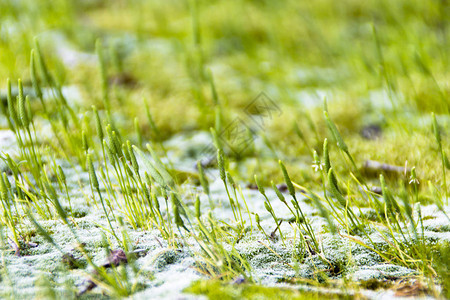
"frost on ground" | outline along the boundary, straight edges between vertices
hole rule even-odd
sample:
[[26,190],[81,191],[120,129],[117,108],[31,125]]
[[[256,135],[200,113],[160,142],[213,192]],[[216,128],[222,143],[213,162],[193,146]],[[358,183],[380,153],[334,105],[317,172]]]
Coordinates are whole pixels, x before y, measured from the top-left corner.
[[[251,267],[251,275],[256,282],[269,286],[289,286],[294,278],[311,279],[325,272],[330,279],[344,279],[362,283],[366,282],[394,280],[414,275],[416,271],[397,265],[384,263],[377,254],[363,246],[339,235],[333,235],[325,230],[327,224],[299,192],[298,196],[302,209],[318,236],[322,253],[309,254],[300,241],[298,228],[289,223],[290,213],[284,204],[280,202],[272,190],[266,192],[278,218],[284,220],[276,232],[271,215],[264,209],[264,200],[258,190],[247,188],[242,191],[249,210],[244,205],[243,199],[238,199],[247,228],[247,234],[235,244],[223,244],[226,249],[234,249],[248,261]],[[86,286],[93,273],[82,254],[76,247],[76,241],[69,228],[60,220],[37,220],[50,233],[55,243],[60,247],[60,251],[38,234],[30,222],[22,229],[29,237],[29,242],[19,256],[15,255],[11,239],[8,246],[2,248],[2,265],[0,287],[2,297],[12,296],[19,299],[24,299],[47,294],[49,281],[56,285],[59,296],[73,297]],[[127,232],[134,261],[117,269],[126,268],[134,292],[132,299],[179,299],[200,298],[183,292],[188,287],[195,281],[206,277],[200,266],[202,262],[201,249],[195,239],[182,229],[178,233],[179,247],[170,247],[158,230],[142,231],[111,221],[116,232]],[[89,188],[89,177],[79,168],[69,169],[65,170],[69,182],[73,212],[71,219],[77,236],[96,265],[102,265],[108,258],[107,239],[116,248],[120,247],[108,231],[108,223],[98,201],[86,198],[91,194]],[[450,229],[446,217],[433,205],[422,207],[424,236],[430,244],[450,241]],[[223,185],[218,177],[209,187],[216,206],[211,212],[212,216],[230,225],[234,222],[231,208]],[[369,290],[361,289],[359,293],[373,299],[395,296],[390,290]],[[187,184],[182,186],[188,207],[194,205],[189,195],[202,192],[198,186]],[[71,254],[80,263],[81,268],[71,270],[64,264],[63,253]],[[297,283],[294,288],[334,293],[343,293],[335,287],[317,288]],[[254,218],[250,211],[260,214],[261,226],[267,234],[273,233],[273,239],[268,239],[256,226]],[[201,207],[205,224],[210,209],[207,197],[201,196]],[[83,297],[95,296],[101,298],[103,289],[108,287],[98,283],[98,287],[86,293]],[[374,230],[370,237],[389,248],[388,243]],[[280,231],[285,237],[284,241],[279,238]],[[235,278],[237,285],[243,278]],[[304,257],[301,262],[296,257]],[[450,213],[448,205],[445,212]]]

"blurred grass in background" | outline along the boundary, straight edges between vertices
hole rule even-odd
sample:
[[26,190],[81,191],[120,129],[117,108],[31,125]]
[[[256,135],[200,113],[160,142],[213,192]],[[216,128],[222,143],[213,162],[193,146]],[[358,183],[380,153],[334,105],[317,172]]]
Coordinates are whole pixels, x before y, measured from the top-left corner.
[[[131,132],[136,116],[146,139],[153,138],[143,107],[143,99],[147,99],[154,119],[161,133],[160,139],[169,139],[173,134],[214,127],[217,115],[210,86],[210,74],[213,75],[220,103],[220,116],[222,127],[243,113],[244,107],[263,90],[282,107],[282,117],[273,119],[264,129],[265,143],[276,145],[276,153],[265,158],[262,152],[248,153],[251,159],[241,177],[250,178],[257,170],[263,179],[281,178],[274,158],[289,160],[298,181],[315,180],[310,168],[312,148],[320,152],[323,139],[328,133],[322,118],[322,103],[324,96],[328,97],[330,114],[339,127],[360,165],[368,158],[396,165],[415,165],[422,179],[441,180],[440,164],[431,132],[431,112],[435,112],[443,129],[444,138],[448,137],[450,104],[449,43],[450,3],[444,0],[320,1],[82,1],[56,0],[22,1],[4,0],[0,3],[0,78],[20,79],[29,84],[29,55],[35,35],[43,47],[50,66],[61,86],[77,85],[86,100],[70,104],[82,112],[93,104],[103,107],[97,61],[78,59],[67,62],[68,53],[60,50],[66,49],[95,58],[95,40],[103,40],[112,94],[112,103],[118,122]],[[360,133],[369,126],[381,129],[381,138],[366,139]],[[303,142],[295,132],[295,122],[304,136]]]

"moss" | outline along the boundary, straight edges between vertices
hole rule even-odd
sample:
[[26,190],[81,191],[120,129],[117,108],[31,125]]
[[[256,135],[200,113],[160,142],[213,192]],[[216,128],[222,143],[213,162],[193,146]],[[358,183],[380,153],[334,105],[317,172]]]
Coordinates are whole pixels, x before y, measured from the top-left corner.
[[293,288],[279,287],[267,287],[259,285],[245,283],[243,284],[228,284],[217,281],[202,280],[194,282],[191,286],[184,290],[184,292],[199,295],[203,295],[210,299],[289,299],[295,299],[299,300],[306,299],[322,299],[325,297],[328,299],[348,299],[352,298],[351,296],[339,295],[329,293],[325,293],[306,291],[301,291]]
[[83,210],[79,209],[80,210],[72,210],[72,211],[71,213],[68,209],[68,213],[69,211],[72,217],[73,216],[75,218],[82,218],[86,216],[87,214],[87,212]]
[[[445,212],[450,180],[445,183],[430,112],[435,111],[440,128],[443,149],[447,150],[450,125],[448,98],[448,3],[444,1],[398,0],[338,1],[206,1],[78,1],[25,0],[21,1],[1,1],[0,80],[21,78],[31,99],[30,109],[33,115],[33,131],[18,140],[19,183],[24,189],[42,192],[33,202],[25,201],[15,185],[9,192],[2,188],[1,225],[7,229],[7,237],[21,241],[26,257],[13,257],[8,249],[6,256],[13,280],[24,293],[35,294],[26,279],[34,280],[37,270],[44,270],[66,277],[50,259],[55,257],[55,245],[68,253],[73,253],[73,236],[58,214],[58,198],[73,228],[95,261],[104,258],[103,248],[140,249],[142,238],[128,239],[140,230],[160,230],[156,241],[150,246],[155,277],[188,264],[187,251],[174,250],[174,245],[192,248],[204,263],[191,264],[202,273],[225,278],[249,271],[244,264],[248,262],[255,270],[254,275],[268,281],[286,277],[308,278],[327,283],[337,278],[350,278],[354,274],[373,276],[366,281],[362,276],[361,286],[375,289],[382,286],[381,271],[364,273],[364,267],[380,268],[382,261],[407,266],[410,270],[388,265],[385,271],[394,276],[411,274],[414,270],[433,279],[432,263],[443,281],[447,265],[439,257],[447,258],[447,248],[434,248],[434,244],[449,231],[448,221],[438,209]],[[203,148],[212,144],[208,128],[217,126],[220,140],[236,146],[238,131],[228,136],[222,131],[237,120],[245,124],[249,144],[236,153],[225,149],[228,170],[246,195],[256,173],[263,186],[284,182],[277,160],[283,160],[294,182],[318,193],[320,202],[299,198],[318,240],[316,253],[308,254],[299,235],[306,223],[284,222],[281,227],[287,239],[268,240],[269,249],[258,242],[267,240],[252,223],[252,229],[245,212],[260,214],[263,228],[269,235],[276,225],[265,213],[262,197],[252,197],[245,206],[239,194],[230,193],[241,204],[243,220],[234,220],[229,205],[218,205],[214,209],[201,203],[205,229],[202,233],[191,211],[191,201],[200,191],[191,186],[198,183],[195,160],[207,158]],[[162,183],[143,176],[150,168],[137,168],[127,153],[119,151],[128,139],[139,147],[148,142],[164,162],[152,157],[158,168],[151,173],[157,177],[169,173],[176,179],[170,190],[180,194],[185,228],[174,229],[172,212],[164,206]],[[190,288],[209,297],[241,298],[318,298],[325,295],[285,288],[271,288],[246,283],[239,285],[213,281],[201,281]],[[321,157],[324,138],[329,140],[330,161],[343,197],[353,206],[358,225],[352,226],[351,238],[330,238],[332,221],[343,235],[348,227],[341,206],[334,213],[322,195],[327,193],[327,175],[312,169],[313,150]],[[355,179],[378,188],[380,174],[384,175],[389,190],[398,201],[397,218],[384,219],[385,197],[379,196],[373,205],[365,195],[366,184],[358,185]],[[421,204],[426,242],[410,241],[409,223],[410,203]],[[363,164],[368,160],[415,168],[419,182],[417,194],[407,172],[366,171]],[[30,52],[34,36],[38,37],[52,81],[45,78],[46,71],[37,66],[37,78],[30,80]],[[105,139],[118,152],[116,165],[103,158],[102,138],[95,129],[110,123],[118,139]],[[338,147],[323,118],[323,98],[328,100],[329,114],[346,143],[357,166]],[[90,178],[84,169],[87,152],[92,156],[106,205],[102,211],[98,194],[92,195]],[[269,113],[247,107],[262,90],[280,109],[279,113]],[[65,168],[72,210],[69,214],[65,190],[58,188],[55,172],[58,164]],[[212,203],[223,201],[226,195],[219,180],[214,182],[214,171],[209,170]],[[48,86],[53,82],[60,87],[74,86],[79,93],[66,97],[67,103]],[[43,287],[43,296],[54,296],[55,282],[43,276],[35,285]],[[278,216],[284,220],[292,219],[292,213],[277,200],[270,199]],[[3,83],[0,90],[1,126],[7,128],[5,90]],[[104,67],[101,75],[94,45],[97,38],[102,40]],[[27,212],[31,205],[33,214],[46,232],[37,231],[28,222]],[[45,95],[45,106],[34,97],[31,82],[38,83]],[[361,239],[386,257],[358,244],[345,244],[353,238]],[[153,208],[150,195],[160,197],[160,213]],[[16,152],[16,146],[7,140],[1,152]],[[39,241],[39,247],[28,250],[24,242]],[[305,263],[297,268],[288,267],[295,259]],[[91,105],[97,106],[100,121],[92,114]],[[12,172],[2,164],[2,169],[12,182]],[[332,217],[330,222],[323,222],[324,210]],[[427,204],[437,204],[433,212],[424,209]],[[18,104],[24,118],[29,109]],[[151,113],[150,121],[144,106],[146,101]],[[379,238],[375,226],[388,237]],[[36,151],[43,156],[35,160],[31,154]],[[224,244],[224,249],[213,245],[218,241]],[[255,118],[264,118],[264,124],[255,122]],[[13,86],[13,100],[19,94]],[[292,198],[284,193],[289,206]],[[207,167],[216,168],[214,161]]]
[[159,254],[156,258],[154,262],[154,264],[157,270],[162,270],[171,265],[177,262],[182,256],[182,254],[180,250],[168,249]]
[[373,290],[386,289],[392,286],[392,283],[387,280],[381,280],[374,278],[373,279],[365,280],[360,281],[359,284],[362,288]]
[[450,242],[444,242],[437,245],[436,249],[433,252],[434,261],[433,263],[434,267],[438,274],[440,281],[442,284],[444,289],[443,294],[446,298],[450,297]]

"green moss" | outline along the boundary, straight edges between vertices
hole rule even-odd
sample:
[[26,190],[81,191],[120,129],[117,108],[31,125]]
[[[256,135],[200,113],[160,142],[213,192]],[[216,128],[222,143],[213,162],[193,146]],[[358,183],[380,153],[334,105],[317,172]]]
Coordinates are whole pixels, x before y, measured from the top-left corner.
[[433,254],[434,258],[434,267],[435,267],[444,290],[443,293],[447,298],[450,297],[450,242],[444,242],[439,244],[438,244]]
[[241,284],[227,284],[219,281],[205,280],[195,282],[189,287],[184,290],[184,292],[199,295],[203,295],[210,299],[289,299],[294,299],[298,300],[307,299],[322,299],[325,297],[328,299],[349,299],[353,297],[338,294],[307,291],[302,291],[297,289],[284,287],[267,287],[259,285],[245,283]]
[[362,288],[373,290],[386,289],[392,286],[392,284],[390,281],[386,280],[381,280],[374,278],[372,279],[359,281],[361,282],[359,283]]
[[[18,165],[2,166],[0,222],[6,233],[6,241],[14,240],[28,257],[49,254],[57,248],[72,249],[73,236],[66,223],[83,238],[95,259],[100,248],[139,248],[141,240],[127,240],[138,230],[159,230],[158,249],[170,249],[155,256],[154,266],[158,273],[168,271],[167,266],[179,263],[195,245],[199,246],[197,271],[222,278],[233,278],[235,273],[248,274],[247,261],[259,271],[270,264],[274,266],[265,275],[283,277],[295,258],[305,263],[301,276],[327,282],[334,278],[350,275],[354,268],[383,261],[406,266],[433,280],[432,265],[445,283],[446,264],[438,259],[447,257],[447,248],[434,249],[430,243],[449,228],[434,212],[418,220],[417,208],[434,203],[441,212],[446,210],[450,180],[446,179],[439,152],[441,148],[448,152],[448,134],[450,130],[448,72],[449,9],[447,1],[398,0],[338,1],[324,0],[309,2],[292,0],[282,1],[131,1],[1,0],[0,77],[1,127],[11,126],[17,134],[18,154],[13,156]],[[228,206],[211,207],[205,204],[223,201],[225,194],[214,181],[215,160],[206,168],[211,186],[210,201],[201,201],[203,224],[192,215],[190,204],[201,191],[192,186],[199,184],[194,161],[210,157],[202,151],[213,139],[195,143],[198,133],[208,135],[210,127],[216,127],[220,142],[240,146],[236,135],[244,132],[251,141],[241,149],[225,149],[227,170],[246,192],[256,173],[263,187],[284,182],[278,159],[284,162],[292,181],[317,193],[319,200],[299,199],[301,207],[309,210],[300,225],[286,208],[283,225],[288,239],[269,240],[270,250],[258,243],[263,236],[247,217],[259,216],[267,233],[275,229],[258,200],[247,203],[228,185],[229,196],[240,203],[241,211],[233,211],[234,221]],[[319,298],[326,295],[286,288],[272,288],[249,284],[234,285],[213,281],[200,281],[187,290],[214,298]],[[330,159],[341,207],[337,205],[329,192],[328,174],[313,169],[314,150],[321,157],[325,137],[328,141]],[[414,167],[419,185],[412,184],[409,173],[401,171],[365,170],[367,159],[396,166]],[[7,107],[5,82],[8,76],[14,84],[21,77],[31,101],[27,108],[13,83],[13,104]],[[274,114],[246,108],[262,91],[281,109]],[[348,154],[340,150],[324,119],[323,98],[328,100],[328,113],[348,146]],[[148,142],[156,152],[145,167],[130,157],[131,144],[141,147]],[[347,249],[346,244],[326,240],[333,221],[342,235],[349,227],[357,246]],[[312,220],[315,235],[308,232],[307,239],[317,239],[322,246],[309,256],[301,246],[307,218]],[[175,228],[172,211],[164,205],[169,188],[181,202],[177,224],[185,223],[185,228]],[[366,187],[380,187],[380,173],[386,181],[385,195],[371,199],[365,193]],[[410,225],[413,221],[418,229],[422,221],[432,233],[421,243]],[[54,296],[54,282],[43,277],[37,283],[48,297]],[[436,112],[442,144],[438,145],[432,129],[431,111]],[[17,107],[22,122],[27,114],[34,123],[26,129],[20,120],[8,117]],[[67,170],[68,192],[56,171],[60,163]],[[38,38],[47,69],[41,66],[33,36]],[[58,96],[59,87],[75,87],[76,95]],[[101,73],[95,50],[96,39],[101,40],[102,66]],[[92,158],[94,171],[88,176],[85,169],[87,153]],[[30,71],[30,49],[35,49],[36,74]],[[368,280],[360,285],[369,288],[384,287],[382,282]],[[97,177],[97,194],[90,191],[93,175]],[[236,122],[244,126],[234,131],[223,131]],[[360,237],[371,247],[360,253]],[[15,266],[20,259],[12,257],[8,247],[7,259]],[[347,199],[355,214],[343,214],[350,209],[342,207]],[[39,247],[27,249],[28,241],[39,241]],[[45,93],[45,99],[36,99],[38,87]],[[376,239],[376,226],[387,238]],[[121,290],[116,286],[108,290],[111,296]],[[56,264],[49,264],[43,269],[53,272]],[[37,219],[34,227],[27,222],[31,216]],[[96,105],[99,117],[93,115],[91,105]],[[363,134],[368,127],[376,132],[372,135]],[[171,175],[176,183],[164,186]],[[66,192],[74,196],[69,207]],[[384,208],[386,203],[390,207],[386,221]],[[178,253],[174,246],[190,248]],[[187,139],[183,144],[178,143],[179,135]],[[285,193],[287,206],[294,205]],[[399,201],[392,212],[392,200]],[[353,260],[350,253],[363,258]]]
[[182,254],[179,250],[169,249],[160,253],[156,258],[154,263],[156,268],[160,270],[164,269],[168,266],[175,263],[176,262],[180,259]]

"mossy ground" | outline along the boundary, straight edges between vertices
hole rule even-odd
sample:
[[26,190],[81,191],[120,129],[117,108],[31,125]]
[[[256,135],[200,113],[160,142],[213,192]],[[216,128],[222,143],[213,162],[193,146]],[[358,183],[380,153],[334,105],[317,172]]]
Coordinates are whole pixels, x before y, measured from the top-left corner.
[[[427,286],[420,291],[439,297],[439,284],[443,283],[443,295],[448,297],[448,265],[443,258],[448,257],[449,227],[448,222],[450,181],[439,151],[449,154],[450,112],[450,56],[450,5],[445,1],[398,0],[394,1],[236,1],[130,1],[8,0],[0,2],[0,71],[1,113],[0,152],[11,156],[25,175],[34,170],[9,130],[6,77],[14,83],[21,77],[25,94],[29,96],[38,150],[45,154],[43,176],[51,173],[54,159],[67,175],[71,205],[63,188],[57,193],[73,227],[96,265],[107,259],[105,249],[124,247],[112,237],[112,230],[86,170],[87,152],[93,157],[97,172],[108,165],[91,108],[95,104],[104,127],[109,123],[117,136],[142,148],[149,141],[173,176],[190,220],[189,228],[201,226],[193,216],[195,195],[200,195],[203,222],[209,231],[201,234],[175,229],[170,204],[162,216],[174,229],[167,238],[160,230],[163,225],[141,212],[144,229],[137,226],[127,205],[141,190],[128,199],[119,179],[108,179],[114,171],[111,165],[100,178],[101,193],[111,204],[112,227],[119,232],[125,227],[133,249],[146,252],[136,260],[137,271],[128,277],[117,271],[117,285],[105,284],[93,292],[99,297],[119,297],[132,294],[137,298],[152,295],[176,297],[183,292],[223,298],[321,298],[320,287],[340,290],[336,297],[377,297],[370,289],[390,293],[407,279]],[[7,209],[3,205],[0,231],[4,237],[0,282],[5,297],[47,295],[73,297],[92,270],[70,271],[60,263],[61,254],[32,226],[25,207],[34,206],[20,197],[21,186],[12,186],[9,198],[20,207],[12,213],[14,224],[7,222]],[[367,234],[359,233],[358,239],[367,245],[373,240],[379,253],[335,233],[306,192],[298,188],[298,199],[320,242],[320,251],[309,251],[301,230],[291,221],[292,213],[269,186],[285,182],[277,160],[283,160],[293,182],[326,198],[326,175],[312,168],[314,150],[322,158],[324,139],[328,137],[330,160],[339,182],[339,189],[368,228]],[[398,218],[404,222],[390,238],[379,237],[390,228],[381,221],[363,188],[380,188],[380,173],[401,207]],[[32,210],[38,221],[66,253],[75,251],[74,236],[55,211],[54,202],[49,202],[49,213],[40,215],[38,204]],[[237,190],[231,196],[242,208],[241,224],[236,219],[217,169],[216,151],[209,130],[215,128],[224,147],[227,171],[243,189],[243,199]],[[423,232],[423,256],[395,244],[410,224],[406,217],[409,198],[421,205],[410,210],[419,233]],[[41,69],[37,83],[42,89],[48,112],[38,99],[30,66],[30,50],[36,50],[36,37],[54,82],[47,82]],[[324,117],[324,98],[330,116],[345,141],[356,167],[339,147]],[[255,173],[278,217],[284,220],[279,228],[286,238],[279,237],[272,215],[266,211],[265,199],[255,188]],[[202,160],[211,185],[209,198],[200,186],[196,161]],[[10,228],[16,226],[23,242],[22,257],[13,256]],[[1,171],[12,182],[38,183],[15,175],[5,160],[0,161]],[[398,172],[366,168],[366,161],[376,161],[405,169]],[[151,188],[165,210],[164,193],[152,177]],[[242,285],[230,284],[240,267],[248,277]],[[439,125],[441,149],[436,141],[432,112]],[[220,244],[204,248],[201,242],[212,245],[209,234],[220,236]],[[68,106],[58,103],[57,86],[61,87]],[[98,48],[102,51],[104,70],[99,72]],[[314,292],[296,288],[301,284],[318,287]],[[264,108],[259,114],[247,108],[256,103]],[[82,130],[90,149],[82,149]],[[72,109],[74,120],[68,111],[61,113],[61,106]],[[256,227],[255,213],[259,214],[261,228]],[[57,186],[56,174],[47,180]],[[343,224],[333,219],[336,226],[345,231]],[[414,166],[417,178],[410,177]],[[281,283],[291,288],[276,288]],[[14,84],[13,97],[19,93]],[[417,261],[429,262],[425,267]]]

